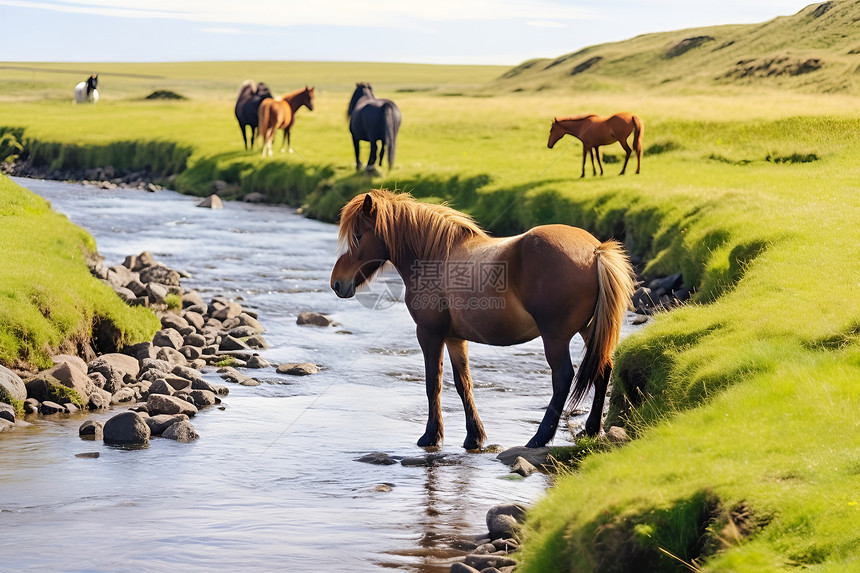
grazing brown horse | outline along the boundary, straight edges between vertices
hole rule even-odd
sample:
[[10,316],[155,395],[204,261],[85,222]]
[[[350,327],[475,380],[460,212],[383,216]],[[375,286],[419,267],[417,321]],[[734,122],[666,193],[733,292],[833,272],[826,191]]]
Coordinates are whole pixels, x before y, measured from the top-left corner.
[[[456,388],[463,403],[466,417],[465,449],[478,449],[487,438],[474,402],[467,350],[468,340],[503,347],[542,337],[546,358],[552,371],[552,397],[537,432],[526,446],[541,447],[552,439],[570,393],[569,406],[575,406],[594,385],[593,405],[586,423],[587,435],[599,434],[606,390],[612,367],[612,355],[633,290],[633,270],[620,244],[612,240],[602,243],[585,230],[563,225],[539,226],[515,237],[495,238],[488,236],[470,217],[447,206],[420,203],[407,194],[397,194],[383,190],[373,190],[350,200],[342,209],[338,240],[343,251],[332,269],[331,287],[340,298],[353,297],[357,287],[370,279],[386,261],[391,261],[405,282],[405,303],[417,326],[417,337],[424,356],[429,415],[424,435],[418,441],[419,446],[439,445],[444,437],[441,407],[443,349],[447,346]],[[570,340],[579,332],[587,348],[576,378],[569,351]]]
[[547,145],[550,149],[567,133],[581,140],[583,144],[582,177],[585,177],[585,164],[587,156],[591,155],[592,168],[595,176],[594,158],[596,154],[601,175],[603,175],[603,168],[599,150],[599,146],[608,145],[617,141],[621,144],[626,154],[623,167],[620,174],[624,175],[631,153],[631,148],[626,141],[629,136],[633,132],[633,148],[636,152],[637,158],[637,166],[636,173],[640,174],[640,168],[644,130],[644,123],[639,117],[628,112],[621,112],[608,117],[601,117],[594,114],[580,116],[558,117],[553,120]]
[[272,155],[272,145],[277,129],[284,129],[284,139],[282,143],[281,153],[288,145],[291,153],[290,132],[295,120],[295,115],[298,109],[303,105],[313,112],[314,87],[307,87],[292,93],[286,94],[279,98],[272,98],[264,99],[260,102],[258,112],[258,126],[263,142],[262,156]]

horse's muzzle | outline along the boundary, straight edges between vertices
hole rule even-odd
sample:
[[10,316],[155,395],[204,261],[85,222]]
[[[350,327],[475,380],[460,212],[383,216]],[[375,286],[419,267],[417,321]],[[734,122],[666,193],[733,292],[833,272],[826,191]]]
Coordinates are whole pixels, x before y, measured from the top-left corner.
[[353,282],[346,283],[342,283],[341,281],[336,280],[331,283],[331,287],[334,291],[337,296],[341,298],[351,298],[355,293],[355,286]]

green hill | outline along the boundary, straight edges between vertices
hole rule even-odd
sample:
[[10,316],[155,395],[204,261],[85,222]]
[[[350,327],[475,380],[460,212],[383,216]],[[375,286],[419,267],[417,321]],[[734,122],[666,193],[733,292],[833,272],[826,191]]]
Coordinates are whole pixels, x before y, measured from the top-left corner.
[[529,60],[510,70],[491,84],[493,90],[524,91],[553,89],[625,91],[644,87],[662,90],[687,92],[744,86],[762,89],[786,89],[809,93],[831,93],[860,94],[860,0],[833,0],[808,6],[795,15],[776,18],[760,24],[717,26],[643,35],[624,41],[593,46],[552,59]]

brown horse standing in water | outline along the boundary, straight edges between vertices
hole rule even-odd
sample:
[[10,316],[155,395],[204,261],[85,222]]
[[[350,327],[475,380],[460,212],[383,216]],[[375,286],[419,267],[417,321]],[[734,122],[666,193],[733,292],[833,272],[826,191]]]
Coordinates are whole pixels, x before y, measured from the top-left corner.
[[[405,303],[417,326],[417,337],[424,356],[429,413],[425,434],[418,440],[418,446],[438,446],[444,437],[441,404],[443,347],[447,347],[453,370],[455,385],[464,407],[466,418],[465,449],[478,449],[487,438],[474,402],[467,350],[468,340],[505,347],[542,337],[546,358],[552,371],[552,397],[539,428],[526,446],[541,447],[553,438],[567,399],[572,408],[594,386],[593,404],[586,423],[586,434],[599,434],[604,400],[612,366],[612,355],[633,290],[633,270],[619,243],[611,240],[602,243],[585,230],[563,225],[539,226],[515,237],[495,238],[488,236],[470,217],[446,206],[420,203],[407,194],[397,194],[375,189],[348,202],[342,210],[338,239],[343,253],[335,263],[331,277],[331,287],[340,298],[349,298],[389,260],[405,281]],[[578,333],[585,339],[586,353],[575,378],[569,350],[570,339]]]
[[597,175],[593,160],[596,154],[601,175],[603,175],[603,168],[599,150],[599,146],[608,145],[617,141],[621,144],[626,154],[623,167],[620,174],[624,175],[631,153],[631,148],[627,141],[628,136],[633,133],[633,148],[636,152],[637,158],[637,166],[636,173],[640,174],[640,168],[644,131],[644,123],[639,117],[628,112],[621,112],[608,117],[601,117],[594,114],[580,116],[558,117],[553,119],[547,146],[552,149],[556,142],[566,134],[570,134],[582,141],[583,148],[582,172],[581,177],[585,177],[585,166],[587,155],[591,156],[593,174]]
[[314,87],[305,88],[289,94],[285,94],[280,98],[270,98],[261,100],[258,111],[258,125],[263,142],[262,156],[272,155],[272,144],[278,129],[284,129],[284,139],[282,143],[281,153],[288,147],[292,153],[290,142],[290,132],[295,120],[295,115],[298,109],[303,105],[313,112]]

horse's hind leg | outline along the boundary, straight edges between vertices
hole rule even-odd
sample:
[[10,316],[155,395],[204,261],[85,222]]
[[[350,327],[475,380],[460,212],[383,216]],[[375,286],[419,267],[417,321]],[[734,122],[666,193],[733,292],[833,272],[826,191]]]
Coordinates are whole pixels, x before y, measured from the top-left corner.
[[377,143],[375,139],[370,142],[370,154],[367,165],[369,170],[375,165],[377,157]]
[[442,359],[444,343],[444,338],[420,326],[417,329],[417,337],[424,356],[426,392],[428,400],[428,419],[424,435],[418,440],[417,445],[422,447],[437,446],[442,444],[444,434],[441,405],[442,381]]
[[602,165],[601,154],[599,150],[599,147],[595,147],[594,150],[597,159],[597,163],[600,170],[601,177],[604,173],[603,167]]
[[604,370],[603,374],[595,378],[594,383],[594,396],[591,410],[585,424],[585,433],[589,436],[597,436],[600,432],[605,398],[609,380],[611,375],[612,365],[607,365]]
[[569,352],[570,337],[550,337],[544,334],[544,347],[547,361],[552,371],[552,397],[537,431],[533,438],[527,443],[525,447],[543,447],[553,438],[570,391],[574,375],[574,371]]
[[360,159],[360,149],[359,138],[353,137],[354,150],[355,156],[356,170],[360,170],[362,166]]
[[466,422],[466,437],[462,447],[468,450],[479,449],[486,440],[486,434],[475,405],[473,393],[473,385],[469,370],[468,357],[468,344],[465,340],[448,338],[446,342],[454,376],[455,386],[463,404]]
[[583,149],[582,170],[581,174],[581,178],[585,178],[585,170],[586,160],[589,154],[590,148],[584,144]]
[[378,163],[381,168],[383,164],[383,159],[385,152],[385,144],[383,140],[380,145],[380,152],[379,159]]
[[[240,124],[240,131],[241,129],[245,150],[249,149],[248,148],[248,142],[246,132],[246,127],[244,124]],[[252,138],[253,136],[253,130],[252,132]]]
[[632,151],[629,145],[627,144],[626,139],[618,139],[619,142],[623,148],[625,152],[625,159],[620,175],[624,175],[629,160],[631,155]]

